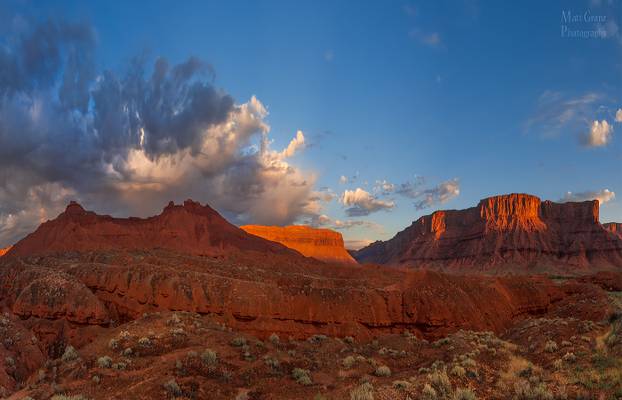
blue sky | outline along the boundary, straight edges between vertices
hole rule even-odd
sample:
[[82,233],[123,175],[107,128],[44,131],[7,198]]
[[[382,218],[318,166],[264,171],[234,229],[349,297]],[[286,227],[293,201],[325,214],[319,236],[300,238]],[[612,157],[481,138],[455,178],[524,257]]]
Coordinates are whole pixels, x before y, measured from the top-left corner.
[[[150,60],[162,55],[175,65],[194,55],[212,65],[215,71],[214,85],[232,96],[236,104],[246,103],[255,95],[267,109],[273,148],[285,148],[299,129],[304,133],[306,147],[287,161],[299,170],[314,176],[313,191],[330,190],[334,198],[322,203],[320,213],[334,221],[366,221],[342,232],[348,241],[387,239],[422,215],[438,209],[471,207],[486,196],[512,192],[526,192],[551,200],[604,196],[609,200],[601,206],[601,221],[622,220],[622,123],[616,121],[616,111],[622,107],[622,40],[620,36],[621,2],[596,1],[498,2],[462,1],[417,2],[395,1],[332,2],[244,2],[182,1],[122,2],[98,1],[10,2],[0,7],[6,38],[19,16],[31,24],[50,18],[90,24],[96,33],[94,62],[97,70],[123,71],[134,56],[145,53]],[[579,22],[568,25],[575,31],[602,30],[605,38],[561,37],[563,11],[578,15],[606,16],[604,23]],[[382,194],[375,182],[383,180],[395,185],[424,179],[410,198],[393,189]],[[383,206],[367,208],[359,197],[344,205],[344,191],[362,189]],[[349,217],[347,209],[362,205],[364,212]],[[448,181],[456,183],[444,197],[440,192]],[[301,213],[298,222],[314,217]],[[124,214],[123,210],[109,209],[111,213]],[[340,183],[340,176],[348,177],[348,183]]]

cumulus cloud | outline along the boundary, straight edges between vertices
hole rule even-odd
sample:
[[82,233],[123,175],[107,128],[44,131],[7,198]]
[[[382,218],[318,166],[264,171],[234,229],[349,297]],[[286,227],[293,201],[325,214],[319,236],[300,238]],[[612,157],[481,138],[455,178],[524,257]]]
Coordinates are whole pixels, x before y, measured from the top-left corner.
[[158,58],[152,63],[143,58],[134,59],[122,75],[108,70],[96,72],[94,60],[96,36],[90,25],[53,21],[37,25],[27,25],[0,47],[0,247],[13,243],[44,220],[55,216],[71,198],[80,200],[89,208],[112,214],[145,216],[157,213],[168,200],[180,201],[189,197],[209,203],[235,222],[250,223],[288,224],[304,216],[318,214],[326,197],[318,197],[314,190],[315,174],[292,165],[290,159],[305,148],[305,134],[301,131],[281,151],[273,149],[265,106],[256,97],[237,105],[231,96],[213,85],[214,72],[209,65],[194,57],[173,66],[164,58]]
[[356,216],[364,216],[377,211],[384,210],[389,210],[395,208],[395,203],[392,201],[386,201],[378,199],[366,191],[360,188],[356,188],[355,190],[345,190],[341,198],[342,205],[350,207],[346,209],[346,214],[351,217]]
[[563,197],[560,200],[560,202],[577,202],[593,200],[598,200],[601,205],[613,200],[615,197],[615,192],[611,191],[608,189],[604,189],[599,191],[588,191],[576,193],[570,192],[565,193]]
[[460,194],[460,187],[458,179],[453,179],[441,183],[434,187],[423,191],[417,196],[415,197],[421,200],[416,201],[415,204],[416,209],[424,209],[435,205],[444,203],[456,197]]
[[383,195],[388,195],[394,192],[395,190],[395,185],[392,183],[386,180],[377,180],[373,188],[374,192],[379,193]]
[[621,123],[622,123],[622,109],[618,109],[615,115],[615,121]]
[[613,126],[609,124],[606,120],[599,121],[595,119],[592,123],[588,132],[581,136],[581,142],[584,146],[589,147],[602,147],[608,145],[611,139],[613,131]]

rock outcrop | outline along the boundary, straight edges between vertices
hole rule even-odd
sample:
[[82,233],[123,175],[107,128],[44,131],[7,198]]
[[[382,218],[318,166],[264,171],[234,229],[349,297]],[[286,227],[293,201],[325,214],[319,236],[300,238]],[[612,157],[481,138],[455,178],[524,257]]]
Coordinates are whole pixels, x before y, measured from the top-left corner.
[[463,210],[438,211],[420,218],[387,242],[376,242],[354,253],[358,262],[421,267],[459,268],[463,271],[486,269],[502,265],[527,267],[531,269],[568,267],[583,269],[591,267],[614,268],[622,267],[622,240],[609,232],[599,223],[599,201],[560,203],[541,200],[534,196],[523,194],[510,194],[483,199],[476,207]]
[[621,238],[622,238],[622,223],[611,222],[609,223],[604,223],[603,226],[604,228]]
[[284,246],[247,233],[227,221],[208,205],[203,206],[197,202],[186,200],[183,205],[176,205],[171,202],[160,215],[143,219],[139,218],[114,218],[110,216],[103,216],[87,210],[75,202],[71,202],[63,213],[53,220],[45,222],[35,231],[17,243],[7,252],[6,256],[24,256],[71,252],[79,252],[109,250],[165,249],[192,254],[214,256],[221,256],[236,251],[252,251],[264,254],[277,253],[297,254]]
[[306,226],[297,225],[281,227],[275,226],[246,225],[241,227],[244,231],[271,241],[277,242],[297,251],[308,257],[312,257],[321,261],[335,263],[356,263],[355,259],[345,250],[343,238],[340,233],[327,229],[319,229]]

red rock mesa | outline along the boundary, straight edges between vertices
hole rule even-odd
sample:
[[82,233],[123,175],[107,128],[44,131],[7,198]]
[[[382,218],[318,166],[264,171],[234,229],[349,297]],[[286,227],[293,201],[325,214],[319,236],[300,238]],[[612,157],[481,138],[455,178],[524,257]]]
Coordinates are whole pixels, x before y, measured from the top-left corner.
[[542,200],[534,196],[525,194],[512,194],[492,197],[480,201],[478,206],[463,210],[438,211],[420,218],[387,242],[375,242],[353,254],[359,262],[419,267],[423,266],[458,267],[463,271],[481,268],[485,269],[501,265],[531,267],[549,267],[570,266],[574,268],[586,268],[591,267],[614,268],[622,267],[622,239],[610,234],[599,222],[599,201],[574,202],[561,204]]
[[343,239],[340,233],[327,229],[319,229],[298,225],[282,227],[271,226],[247,225],[241,227],[244,231],[271,241],[277,242],[297,251],[308,257],[312,257],[321,261],[337,263],[357,263],[345,249]]
[[249,234],[231,224],[210,207],[187,199],[182,206],[170,202],[160,215],[143,219],[139,218],[114,218],[110,216],[103,216],[86,210],[76,202],[71,202],[63,213],[53,220],[43,223],[38,229],[16,244],[8,251],[7,256],[24,256],[36,254],[95,251],[101,250],[166,249],[191,254],[217,256],[240,250],[267,253],[295,254],[294,252],[279,244],[265,240]]

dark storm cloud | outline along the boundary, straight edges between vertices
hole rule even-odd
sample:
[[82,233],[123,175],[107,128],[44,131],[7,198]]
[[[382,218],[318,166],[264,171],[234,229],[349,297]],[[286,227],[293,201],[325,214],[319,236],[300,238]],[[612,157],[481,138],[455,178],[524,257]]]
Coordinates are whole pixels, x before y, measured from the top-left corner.
[[[97,72],[95,68],[96,33],[90,25],[50,20],[39,24],[24,23],[0,45],[0,247],[14,242],[46,219],[55,217],[70,199],[79,199],[98,211],[121,215],[136,214],[144,216],[155,212],[170,199],[180,200],[189,197],[209,202],[239,221],[270,223],[291,223],[299,216],[317,208],[317,201],[310,198],[314,179],[285,162],[305,140],[302,131],[284,152],[269,150],[268,126],[264,121],[268,111],[255,96],[247,103],[236,105],[232,97],[213,85],[215,74],[211,66],[192,56],[180,64],[171,64],[163,57],[152,62],[140,57],[133,60],[122,75],[108,70]],[[251,139],[261,143],[261,148],[252,146]]]

